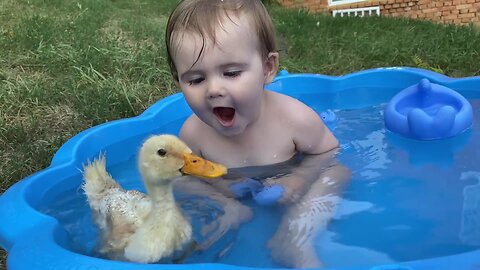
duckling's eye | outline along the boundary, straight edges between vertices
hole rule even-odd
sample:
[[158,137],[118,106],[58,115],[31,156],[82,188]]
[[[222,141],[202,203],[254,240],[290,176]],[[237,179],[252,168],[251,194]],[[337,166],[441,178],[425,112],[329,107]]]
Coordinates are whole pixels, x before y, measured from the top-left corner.
[[165,149],[159,149],[157,152],[158,155],[162,157],[166,155],[166,153],[167,153]]

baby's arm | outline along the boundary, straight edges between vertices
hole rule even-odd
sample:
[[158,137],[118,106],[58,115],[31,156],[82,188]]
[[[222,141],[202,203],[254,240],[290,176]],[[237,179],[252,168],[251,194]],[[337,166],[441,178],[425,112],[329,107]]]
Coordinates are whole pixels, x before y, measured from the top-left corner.
[[275,234],[269,242],[269,246],[272,250],[272,256],[277,260],[290,267],[299,268],[317,268],[323,266],[316,253],[314,241],[320,232],[325,229],[328,223],[335,213],[338,204],[340,200],[340,195],[345,185],[350,178],[350,170],[339,164],[334,164],[333,166],[326,168],[305,194],[295,203],[290,205],[285,213]]
[[278,179],[280,183],[284,185],[285,191],[281,201],[290,203],[275,234],[269,242],[273,257],[287,266],[298,268],[315,268],[323,266],[317,255],[314,245],[314,240],[320,231],[324,230],[335,212],[340,199],[340,195],[351,174],[350,170],[335,161],[335,157],[338,141],[315,112],[309,108],[300,106],[293,115],[296,119],[293,139],[298,152],[307,154],[301,164],[295,170],[290,177],[296,179]]
[[295,145],[295,149],[299,152],[307,154],[319,154],[327,152],[337,147],[338,147],[338,141],[322,120],[317,113],[307,106],[301,103],[294,108],[291,112],[293,133],[293,141]]
[[[317,113],[304,104],[297,100],[291,100],[289,106],[286,106],[288,113],[288,122],[292,124],[289,128],[292,134],[292,138],[296,151],[307,155],[307,157],[311,154],[315,155],[325,153],[325,154],[318,157],[312,158],[306,158],[292,174],[280,179],[273,179],[267,182],[270,185],[278,185],[282,187],[283,191],[282,195],[278,202],[283,203],[294,202],[299,199],[317,178],[321,170],[325,167],[328,162],[332,162],[334,151],[338,146],[338,141],[331,132],[325,125]],[[328,152],[332,154],[326,154]]]
[[[307,191],[313,183],[317,181],[325,172],[328,168],[338,166],[339,166],[335,158],[338,149],[334,149],[325,153],[316,155],[305,155],[300,164],[296,166],[294,170],[290,174],[280,178],[267,180],[267,186],[271,186],[278,185],[282,187],[283,191],[282,196],[276,201],[279,203],[284,203],[289,204],[297,202]],[[349,174],[343,175],[338,174],[339,178],[344,178]]]
[[174,189],[185,195],[193,195],[200,196],[211,199],[213,201],[223,210],[223,214],[218,216],[216,220],[213,221],[209,224],[205,224],[202,228],[202,234],[207,238],[199,244],[202,249],[206,249],[219,239],[231,229],[237,229],[239,225],[251,219],[253,216],[252,210],[235,199],[229,198],[220,193],[209,184],[194,177],[185,176],[174,182]]

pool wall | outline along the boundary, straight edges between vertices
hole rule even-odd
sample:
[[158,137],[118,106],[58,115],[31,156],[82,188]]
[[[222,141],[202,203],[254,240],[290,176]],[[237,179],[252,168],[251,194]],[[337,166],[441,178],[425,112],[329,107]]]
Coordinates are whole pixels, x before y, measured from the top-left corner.
[[[84,162],[92,159],[104,151],[109,152],[108,166],[122,162],[132,157],[123,153],[135,153],[142,141],[152,133],[167,133],[178,134],[179,129],[178,122],[190,115],[191,111],[181,94],[175,94],[157,102],[139,116],[110,122],[90,128],[78,134],[66,142],[53,157],[50,166],[18,182],[0,196],[0,245],[8,251],[7,266],[8,270],[29,269],[75,269],[79,270],[88,269],[254,269],[254,268],[212,263],[184,265],[147,265],[106,260],[78,254],[69,249],[69,240],[66,232],[56,219],[37,210],[57,195],[80,186],[82,179],[80,171]],[[420,69],[403,67],[393,67],[367,70],[342,76],[330,76],[315,74],[288,74],[283,72],[266,88],[295,97],[309,105],[309,100],[320,93],[336,93],[322,103],[325,108],[336,109],[360,108],[388,101],[395,93],[425,78],[429,79],[432,83],[441,84],[457,91],[467,98],[480,98],[480,77],[452,78],[430,71]],[[480,262],[480,250],[451,256],[417,261],[405,262],[395,265],[375,265],[350,269],[406,269],[478,269]]]

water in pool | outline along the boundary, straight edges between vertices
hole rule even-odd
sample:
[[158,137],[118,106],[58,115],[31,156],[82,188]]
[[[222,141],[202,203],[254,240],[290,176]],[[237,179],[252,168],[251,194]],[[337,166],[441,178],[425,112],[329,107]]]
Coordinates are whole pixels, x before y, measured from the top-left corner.
[[[326,267],[353,267],[423,259],[456,254],[480,248],[480,167],[477,162],[480,158],[479,141],[474,139],[480,137],[480,99],[470,100],[474,110],[474,121],[472,129],[460,136],[442,141],[419,142],[402,138],[385,130],[383,122],[383,104],[360,109],[335,110],[337,121],[329,126],[341,143],[341,152],[337,158],[352,171],[352,177],[342,194],[342,199],[336,214],[326,229],[317,236],[315,244],[318,255]],[[254,219],[238,228],[227,233],[207,250],[193,253],[184,263],[211,262],[256,267],[279,267],[283,266],[272,260],[266,244],[275,231],[285,209],[279,206],[274,207],[258,206],[249,198],[241,200],[254,211]],[[58,219],[71,237],[70,249],[82,254],[98,256],[94,250],[97,235],[85,197],[80,188],[60,195],[42,210]],[[222,208],[205,198],[177,195],[181,207],[191,219],[198,239],[209,238],[200,233],[200,228],[207,224],[214,224],[215,217],[223,214]],[[134,156],[126,162],[107,168],[125,189],[144,189],[139,179]],[[284,163],[283,174],[285,169],[294,166],[296,161]],[[309,104],[319,112],[324,108]],[[276,168],[257,168],[259,172]]]

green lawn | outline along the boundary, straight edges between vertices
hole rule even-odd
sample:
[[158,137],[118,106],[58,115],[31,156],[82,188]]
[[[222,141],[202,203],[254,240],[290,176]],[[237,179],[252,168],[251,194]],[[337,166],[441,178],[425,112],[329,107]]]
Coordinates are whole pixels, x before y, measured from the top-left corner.
[[[74,1],[52,0],[1,0],[0,5],[0,159],[0,194],[17,181],[47,166],[55,151],[69,138],[88,127],[112,120],[137,115],[157,100],[177,91],[168,71],[163,42],[163,35],[168,13],[175,4],[176,0],[82,0]],[[338,75],[370,68],[389,66],[413,66],[431,69],[454,77],[480,75],[480,32],[478,28],[437,25],[433,23],[399,19],[377,18],[334,18],[270,6],[271,14],[277,27],[281,52],[281,66],[291,72],[302,72]],[[0,260],[0,269],[5,269],[4,260]]]

